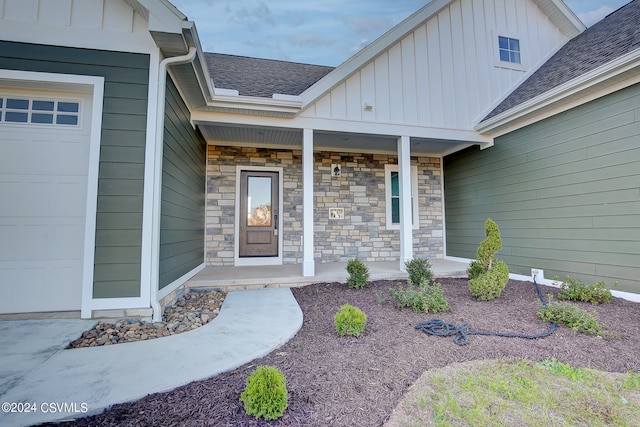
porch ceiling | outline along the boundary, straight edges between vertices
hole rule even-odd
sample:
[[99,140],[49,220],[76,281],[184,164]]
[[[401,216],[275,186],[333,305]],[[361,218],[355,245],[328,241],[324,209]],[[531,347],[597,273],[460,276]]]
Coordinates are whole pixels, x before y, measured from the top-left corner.
[[[241,126],[222,124],[200,124],[199,128],[208,143],[218,145],[295,149],[302,149],[302,129],[294,129],[251,126]],[[378,153],[393,154],[397,153],[397,138],[392,136],[376,135],[357,133],[334,132],[314,130],[314,150],[319,151],[337,151],[367,153]],[[427,138],[419,138],[411,137],[411,155],[423,155],[440,156],[452,153],[473,145],[469,142]]]

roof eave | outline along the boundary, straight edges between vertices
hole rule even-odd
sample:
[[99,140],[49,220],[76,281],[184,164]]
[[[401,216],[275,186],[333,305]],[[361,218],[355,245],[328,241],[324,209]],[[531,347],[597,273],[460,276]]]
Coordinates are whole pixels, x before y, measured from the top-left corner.
[[564,2],[563,0],[533,0],[538,6],[560,30],[564,35],[571,39],[586,30],[586,26]]
[[633,51],[576,78],[569,81],[523,103],[476,125],[474,129],[481,134],[496,137],[510,132],[553,115],[547,112],[552,109],[555,114],[631,85],[640,81],[640,48]]
[[254,97],[248,96],[226,95],[216,94],[211,101],[208,101],[205,109],[210,111],[227,112],[243,114],[278,117],[287,118],[292,118],[299,114],[301,110],[301,101],[292,99],[295,97],[281,99],[280,97],[270,98]]

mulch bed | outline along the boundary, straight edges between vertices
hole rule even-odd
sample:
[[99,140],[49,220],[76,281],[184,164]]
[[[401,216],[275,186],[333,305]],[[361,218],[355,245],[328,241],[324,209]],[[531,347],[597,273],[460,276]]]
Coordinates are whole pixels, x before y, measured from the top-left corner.
[[[318,284],[292,290],[304,314],[304,323],[298,334],[286,344],[265,357],[238,369],[207,380],[195,382],[166,393],[152,394],[138,401],[116,405],[102,414],[74,421],[72,425],[134,426],[382,426],[411,384],[426,370],[442,367],[455,362],[504,357],[519,357],[536,361],[553,358],[577,367],[586,367],[613,372],[640,371],[640,304],[614,298],[614,303],[597,306],[579,303],[582,308],[596,313],[598,320],[606,325],[608,331],[620,336],[604,338],[579,334],[561,325],[551,337],[534,340],[478,336],[470,336],[468,346],[456,346],[452,339],[429,336],[413,327],[418,323],[435,317],[457,325],[470,322],[472,330],[534,334],[548,330],[549,324],[540,321],[535,314],[540,305],[533,283],[510,281],[500,298],[490,302],[479,302],[470,295],[466,279],[440,279],[444,292],[452,307],[452,313],[427,314],[397,309],[389,291],[397,282],[382,281],[374,282],[359,290],[347,288],[343,283]],[[246,415],[239,399],[247,377],[257,365],[275,365],[285,373],[289,394],[289,406],[282,418],[274,422],[258,421]],[[345,302],[360,308],[369,316],[365,331],[359,338],[337,336],[332,316]],[[557,295],[558,289],[542,286],[543,293]]]

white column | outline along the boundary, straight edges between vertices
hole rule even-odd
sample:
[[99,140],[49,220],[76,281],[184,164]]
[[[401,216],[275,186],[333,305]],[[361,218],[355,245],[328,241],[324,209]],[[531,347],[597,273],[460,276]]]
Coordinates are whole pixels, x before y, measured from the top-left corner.
[[412,219],[411,180],[410,137],[406,136],[398,137],[398,170],[400,203],[400,271],[406,271],[405,262],[413,258],[413,249],[412,232],[413,228]]
[[302,158],[303,166],[303,277],[315,276],[314,249],[314,199],[313,176],[314,161],[313,156],[313,129],[303,129],[303,154]]

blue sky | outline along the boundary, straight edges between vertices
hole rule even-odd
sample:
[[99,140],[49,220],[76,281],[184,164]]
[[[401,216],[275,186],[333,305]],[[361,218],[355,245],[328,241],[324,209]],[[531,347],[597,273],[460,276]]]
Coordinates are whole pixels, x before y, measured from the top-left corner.
[[[424,5],[428,0],[221,0],[169,0],[191,20],[195,21],[204,51],[333,66],[338,65]],[[565,0],[565,2],[588,27],[630,0]]]

